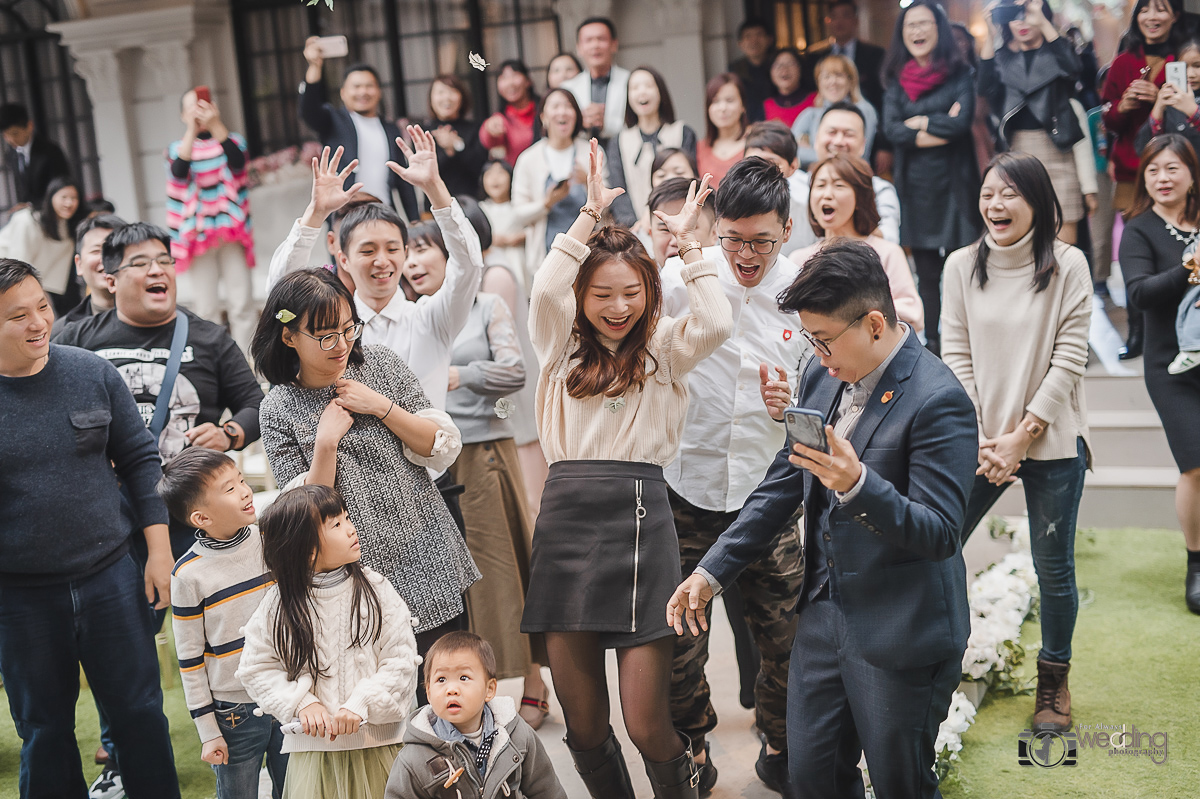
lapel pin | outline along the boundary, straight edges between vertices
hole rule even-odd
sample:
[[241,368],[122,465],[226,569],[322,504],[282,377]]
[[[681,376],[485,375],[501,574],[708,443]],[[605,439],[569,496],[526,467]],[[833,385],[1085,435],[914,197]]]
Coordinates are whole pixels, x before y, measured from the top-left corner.
[[882,395],[881,402],[884,404],[888,403],[894,396],[894,392],[889,390]]

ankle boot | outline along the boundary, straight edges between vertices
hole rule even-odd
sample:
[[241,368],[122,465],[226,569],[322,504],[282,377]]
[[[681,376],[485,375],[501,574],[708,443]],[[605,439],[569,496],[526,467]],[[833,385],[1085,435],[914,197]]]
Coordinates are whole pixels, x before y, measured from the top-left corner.
[[1049,731],[1064,732],[1070,729],[1072,722],[1070,693],[1068,689],[1068,675],[1071,665],[1039,660],[1033,727],[1034,732]]
[[1119,360],[1129,360],[1142,356],[1144,343],[1144,318],[1143,313],[1131,310],[1128,317],[1128,324],[1129,334],[1125,346],[1118,353]]
[[573,759],[575,767],[593,799],[635,799],[629,773],[618,741],[610,728],[608,738],[598,747],[582,751],[578,751],[571,748],[565,736],[564,738]]
[[1192,613],[1200,614],[1200,563],[1196,564],[1188,563],[1187,574],[1185,585],[1185,600],[1188,608]]
[[651,762],[643,755],[646,771],[651,783],[655,799],[698,799],[699,793],[700,774],[694,762],[690,738],[682,733],[678,733],[684,744],[684,752],[679,756],[664,763]]

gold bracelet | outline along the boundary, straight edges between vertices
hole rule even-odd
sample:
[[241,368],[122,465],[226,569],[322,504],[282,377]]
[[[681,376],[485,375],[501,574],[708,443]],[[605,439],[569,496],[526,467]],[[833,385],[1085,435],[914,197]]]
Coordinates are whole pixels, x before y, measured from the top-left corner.
[[693,240],[679,246],[678,251],[678,256],[681,260],[688,253],[695,250],[700,250],[704,247],[699,241]]
[[579,209],[581,213],[592,217],[598,225],[602,222],[602,216],[600,212],[591,208],[590,209],[586,204]]

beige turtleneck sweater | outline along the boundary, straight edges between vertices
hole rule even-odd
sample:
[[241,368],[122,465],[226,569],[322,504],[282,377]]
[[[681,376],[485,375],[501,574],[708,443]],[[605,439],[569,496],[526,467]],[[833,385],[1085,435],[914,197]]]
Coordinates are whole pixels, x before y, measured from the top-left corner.
[[982,438],[991,438],[1013,431],[1027,412],[1049,423],[1045,433],[1031,444],[1026,457],[1037,461],[1077,457],[1076,437],[1083,437],[1090,449],[1083,381],[1088,355],[1088,337],[1092,307],[1091,273],[1083,255],[1077,248],[1056,241],[1055,250],[1058,266],[1046,289],[1036,293],[1033,285],[1034,263],[1031,232],[1011,246],[1000,247],[988,236],[988,282],[982,290],[972,273],[978,244],[952,252],[945,264],[941,326],[943,360],[960,380],[975,404]]
[[589,247],[561,233],[534,278],[529,319],[531,340],[542,366],[536,393],[536,416],[541,444],[549,464],[565,460],[610,460],[649,463],[664,466],[676,457],[688,403],[688,371],[722,345],[733,329],[732,310],[717,277],[718,265],[711,261],[699,261],[683,267],[680,274],[687,287],[690,314],[677,318],[661,316],[647,349],[659,364],[640,389],[635,386],[618,399],[599,395],[580,400],[569,396],[566,385],[578,343],[572,331],[577,312],[573,284]]

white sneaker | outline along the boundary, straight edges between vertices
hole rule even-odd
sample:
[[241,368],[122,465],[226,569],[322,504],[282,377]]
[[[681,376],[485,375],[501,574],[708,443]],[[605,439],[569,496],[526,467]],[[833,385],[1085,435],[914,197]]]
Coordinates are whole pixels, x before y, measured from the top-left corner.
[[1200,364],[1200,351],[1181,351],[1168,367],[1168,373],[1174,375],[1185,373]]
[[126,795],[123,789],[122,778],[118,772],[106,766],[89,788],[89,799],[123,799]]

